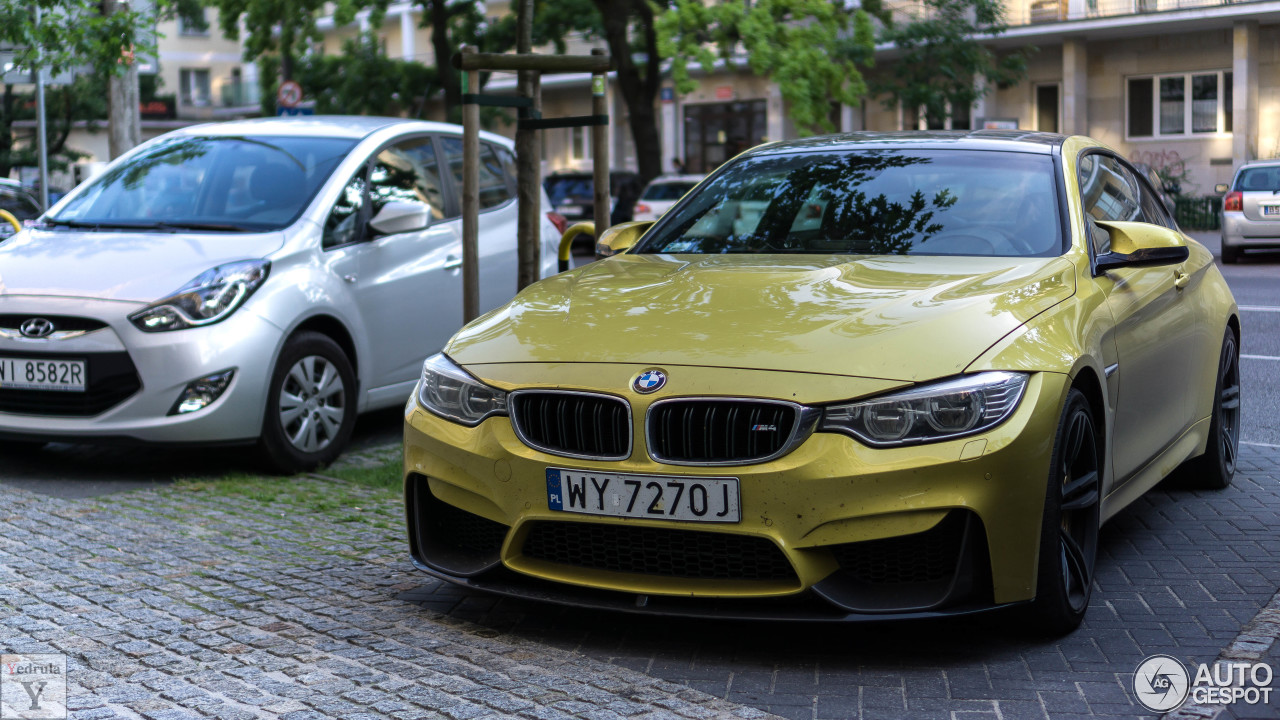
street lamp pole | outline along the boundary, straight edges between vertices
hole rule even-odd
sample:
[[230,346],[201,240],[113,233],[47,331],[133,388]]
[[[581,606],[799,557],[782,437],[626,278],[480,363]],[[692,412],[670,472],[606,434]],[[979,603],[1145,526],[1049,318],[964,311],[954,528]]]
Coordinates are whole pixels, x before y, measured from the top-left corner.
[[43,50],[39,37],[39,29],[41,18],[41,8],[37,3],[34,13],[37,40],[35,77],[37,114],[37,138],[41,209],[47,211],[49,206],[47,142],[47,131],[45,102],[43,62]]

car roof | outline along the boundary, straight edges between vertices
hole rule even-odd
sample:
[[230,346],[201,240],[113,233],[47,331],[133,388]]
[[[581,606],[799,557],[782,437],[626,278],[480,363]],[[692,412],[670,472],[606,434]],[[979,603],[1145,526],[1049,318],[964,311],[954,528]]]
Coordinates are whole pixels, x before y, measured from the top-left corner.
[[856,132],[818,136],[771,143],[757,147],[743,155],[755,156],[817,151],[920,148],[925,149],[955,149],[997,151],[1010,151],[1049,154],[1056,152],[1068,137],[1060,134],[1018,130],[976,130],[972,131],[908,131],[886,132]]
[[1239,169],[1242,170],[1247,168],[1260,167],[1275,167],[1280,166],[1280,159],[1258,159],[1248,161],[1242,164]]
[[[461,133],[461,125],[438,122],[399,118],[364,116],[316,115],[267,118],[255,118],[217,123],[202,124],[177,131],[178,134],[205,136],[239,136],[243,135],[345,138],[360,140],[380,130],[401,125],[404,129],[425,132]],[[510,139],[482,130],[480,134],[484,139],[510,145]]]

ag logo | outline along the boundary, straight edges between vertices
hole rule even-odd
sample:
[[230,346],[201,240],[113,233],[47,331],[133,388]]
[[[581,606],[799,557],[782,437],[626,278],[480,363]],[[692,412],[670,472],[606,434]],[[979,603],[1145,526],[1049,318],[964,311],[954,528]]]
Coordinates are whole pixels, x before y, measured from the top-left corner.
[[1134,672],[1133,679],[1133,690],[1135,697],[1142,706],[1154,712],[1167,712],[1180,706],[1186,700],[1189,690],[1189,675],[1184,665],[1177,659],[1167,655],[1153,655],[1142,661]]
[[667,377],[663,371],[656,369],[651,369],[645,371],[638,376],[633,383],[634,390],[639,393],[646,394],[654,392],[662,388],[667,381]]

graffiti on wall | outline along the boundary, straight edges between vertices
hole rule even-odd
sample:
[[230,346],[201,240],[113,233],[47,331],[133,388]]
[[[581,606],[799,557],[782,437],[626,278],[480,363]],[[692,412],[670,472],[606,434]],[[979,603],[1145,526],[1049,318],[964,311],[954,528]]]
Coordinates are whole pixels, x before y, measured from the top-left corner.
[[1165,187],[1173,194],[1183,194],[1182,186],[1187,183],[1188,175],[1187,160],[1182,158],[1176,150],[1163,149],[1137,150],[1131,154],[1130,159],[1135,163],[1142,163],[1151,167],[1160,178]]

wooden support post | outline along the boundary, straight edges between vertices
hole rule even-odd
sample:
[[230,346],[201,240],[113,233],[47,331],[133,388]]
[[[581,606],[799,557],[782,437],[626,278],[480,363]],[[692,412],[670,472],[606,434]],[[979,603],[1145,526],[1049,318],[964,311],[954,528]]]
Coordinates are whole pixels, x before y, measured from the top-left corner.
[[[610,162],[608,146],[608,126],[596,124],[591,127],[591,136],[594,178],[594,221],[597,237],[610,226]],[[606,116],[608,112],[606,90],[606,76],[604,71],[597,71],[592,75],[592,114],[598,117]],[[599,47],[591,51],[593,56],[602,56],[607,52]]]
[[[479,106],[475,104],[465,104],[462,109],[463,121],[462,258],[463,290],[463,323],[471,322],[479,315],[478,238],[479,193],[478,188],[479,162]],[[470,70],[463,73],[463,93],[479,92],[479,71]],[[474,47],[462,47],[461,52],[465,54],[477,52]]]
[[[517,291],[539,280],[539,260],[541,256],[541,174],[540,145],[537,131],[518,127],[515,138],[516,150],[518,214],[517,218],[518,260]],[[533,0],[518,0],[517,53],[524,55],[532,52]],[[519,95],[532,100],[532,116],[537,117],[541,107],[539,73],[530,67],[519,71],[517,90]]]

